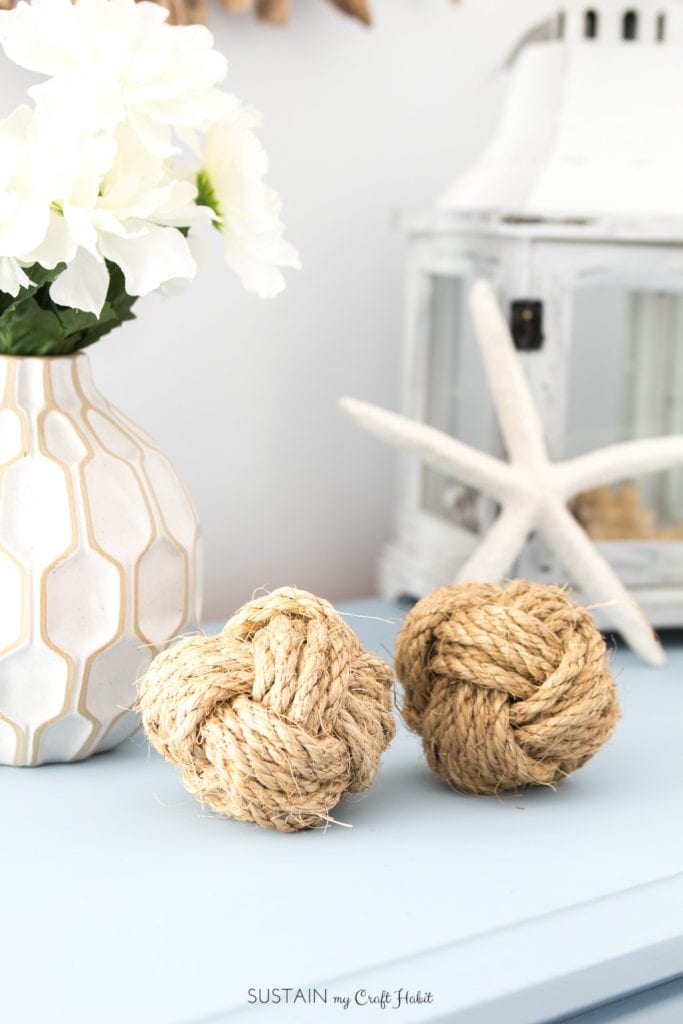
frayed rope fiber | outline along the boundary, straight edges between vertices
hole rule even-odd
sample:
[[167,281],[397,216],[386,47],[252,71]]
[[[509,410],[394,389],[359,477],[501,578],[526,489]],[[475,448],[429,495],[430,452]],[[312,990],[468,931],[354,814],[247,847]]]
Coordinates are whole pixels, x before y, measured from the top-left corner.
[[605,643],[588,610],[571,602],[562,588],[515,581],[503,587],[484,583],[467,583],[442,587],[421,600],[408,614],[398,639],[395,669],[406,691],[402,714],[409,727],[421,735],[427,760],[435,773],[454,788],[472,793],[488,794],[534,784],[551,785],[581,766],[612,736],[620,714]]
[[183,783],[199,800],[221,814],[287,833],[329,821],[329,812],[347,794],[368,790],[378,770],[380,757],[395,734],[392,704],[393,671],[382,659],[365,651],[353,631],[327,601],[288,586],[244,605],[217,636],[193,636],[182,639],[156,657],[138,684],[137,706],[151,745],[179,768]]

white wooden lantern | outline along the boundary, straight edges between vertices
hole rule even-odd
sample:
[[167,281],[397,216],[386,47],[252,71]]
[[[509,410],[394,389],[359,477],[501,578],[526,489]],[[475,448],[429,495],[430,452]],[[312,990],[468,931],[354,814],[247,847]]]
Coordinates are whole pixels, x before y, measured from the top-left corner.
[[[479,161],[444,193],[435,207],[404,216],[409,242],[406,345],[404,355],[404,413],[432,424],[477,447],[499,454],[501,444],[466,306],[467,287],[479,276],[490,278],[508,310],[521,357],[541,410],[552,457],[567,457],[616,441],[683,431],[683,0],[603,0],[591,3],[568,0],[556,11],[551,40],[526,45],[515,65],[505,110],[497,133]],[[577,503],[576,513],[656,626],[683,626],[683,472],[673,471],[612,491],[592,492]],[[453,577],[496,513],[489,501],[435,472],[406,460],[402,477],[397,536],[381,558],[381,585],[386,595],[420,595]],[[573,582],[537,540],[531,542],[515,573],[537,580]]]

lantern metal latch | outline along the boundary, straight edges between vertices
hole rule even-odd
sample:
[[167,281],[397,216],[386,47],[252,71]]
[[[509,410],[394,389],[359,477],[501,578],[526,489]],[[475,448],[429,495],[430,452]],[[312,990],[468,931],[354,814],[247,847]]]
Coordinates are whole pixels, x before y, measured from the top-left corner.
[[516,300],[511,303],[511,331],[516,348],[521,351],[536,351],[541,349],[544,341],[543,328],[543,302],[538,300]]

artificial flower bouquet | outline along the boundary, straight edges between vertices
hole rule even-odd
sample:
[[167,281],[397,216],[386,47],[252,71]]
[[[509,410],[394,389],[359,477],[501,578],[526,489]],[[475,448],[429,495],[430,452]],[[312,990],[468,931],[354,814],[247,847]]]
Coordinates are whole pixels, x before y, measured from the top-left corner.
[[204,26],[170,26],[166,21],[168,12],[154,3],[117,0],[35,0],[0,14],[0,44],[12,62],[48,78],[28,90],[33,105],[22,105],[0,123],[0,354],[62,356],[84,348],[132,316],[137,298],[196,275],[195,234],[213,224],[222,234],[226,261],[246,288],[262,296],[275,296],[284,284],[280,268],[298,266],[297,252],[284,240],[278,195],[263,182],[268,166],[265,150],[254,133],[260,115],[217,86],[226,77],[227,61],[214,47],[211,34]]

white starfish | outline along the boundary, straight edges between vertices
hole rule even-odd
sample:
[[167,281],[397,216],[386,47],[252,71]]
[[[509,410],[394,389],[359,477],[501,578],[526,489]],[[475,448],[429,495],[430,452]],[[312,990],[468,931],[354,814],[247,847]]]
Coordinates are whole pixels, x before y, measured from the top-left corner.
[[613,626],[645,661],[655,665],[664,664],[664,652],[646,617],[568,508],[567,503],[581,491],[683,464],[683,434],[616,444],[570,460],[553,463],[548,456],[541,420],[519,360],[504,316],[489,282],[479,281],[471,289],[470,302],[487,378],[509,461],[505,462],[469,446],[436,429],[350,397],[342,399],[339,405],[360,425],[383,440],[417,456],[432,467],[495,498],[502,508],[493,526],[459,572],[458,581],[474,579],[497,582],[506,575],[531,533],[538,531],[575,580],[586,597],[597,604],[609,603]]

